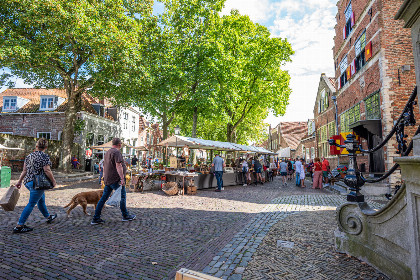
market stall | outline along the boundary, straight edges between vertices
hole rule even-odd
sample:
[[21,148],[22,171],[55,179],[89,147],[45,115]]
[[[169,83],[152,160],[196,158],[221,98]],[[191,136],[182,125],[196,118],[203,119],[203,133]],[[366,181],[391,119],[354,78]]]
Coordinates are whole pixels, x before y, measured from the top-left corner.
[[[175,135],[163,141],[158,145],[166,147],[182,148],[186,146],[190,149],[198,149],[214,151],[219,151],[239,153],[245,153],[267,155],[272,155],[276,154],[261,147],[249,146],[226,142],[215,141]],[[197,165],[189,169],[179,169],[178,163],[176,162],[175,170],[170,170],[165,173],[166,179],[169,181],[177,181],[176,177],[183,172],[192,172],[197,174],[197,176],[193,178],[195,185],[200,189],[212,188],[218,186],[214,175],[210,171],[211,160],[208,165]],[[239,165],[234,167],[226,167],[223,176],[223,180],[224,186],[231,186],[241,184],[243,184],[242,179],[242,171]]]

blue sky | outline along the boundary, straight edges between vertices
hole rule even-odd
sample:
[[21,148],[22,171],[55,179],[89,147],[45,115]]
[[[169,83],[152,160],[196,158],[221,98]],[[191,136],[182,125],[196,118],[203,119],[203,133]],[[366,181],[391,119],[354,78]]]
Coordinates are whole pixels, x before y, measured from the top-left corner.
[[[333,76],[333,56],[332,52],[334,32],[335,18],[337,11],[336,4],[337,0],[227,0],[221,14],[229,14],[231,9],[238,9],[240,13],[249,15],[252,20],[268,27],[273,36],[287,38],[292,45],[295,54],[292,58],[293,62],[285,66],[291,76],[291,86],[292,92],[285,116],[279,117],[271,116],[265,121],[273,126],[277,125],[279,121],[305,121],[313,116],[313,111],[319,79],[322,72],[330,76]],[[156,2],[154,8],[154,14],[162,13],[163,7],[162,3]],[[16,87],[32,87],[25,84],[21,79],[16,79]]]

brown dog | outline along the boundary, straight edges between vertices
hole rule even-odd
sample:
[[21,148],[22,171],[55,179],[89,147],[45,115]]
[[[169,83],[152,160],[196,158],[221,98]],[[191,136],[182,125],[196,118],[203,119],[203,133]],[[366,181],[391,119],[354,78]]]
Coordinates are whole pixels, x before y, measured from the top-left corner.
[[96,209],[97,204],[102,196],[103,194],[103,190],[95,190],[97,191],[84,192],[77,194],[73,197],[71,201],[68,205],[64,206],[64,208],[70,207],[67,211],[67,217],[69,217],[71,212],[77,205],[81,205],[83,209],[84,214],[87,215],[91,215],[86,212],[87,204],[92,204],[94,205],[94,209]]

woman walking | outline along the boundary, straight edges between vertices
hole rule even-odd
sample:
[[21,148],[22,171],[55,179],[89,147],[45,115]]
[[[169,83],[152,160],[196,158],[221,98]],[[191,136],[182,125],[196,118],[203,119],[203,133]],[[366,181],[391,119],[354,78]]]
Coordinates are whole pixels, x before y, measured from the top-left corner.
[[312,189],[321,189],[322,187],[322,165],[319,158],[318,157],[314,159],[314,166],[313,185]]
[[57,185],[51,170],[51,162],[49,156],[45,153],[48,143],[47,139],[41,138],[37,142],[35,151],[30,154],[25,158],[23,170],[17,183],[16,186],[19,190],[22,185],[22,181],[25,186],[30,192],[29,202],[23,211],[19,219],[17,226],[13,229],[13,233],[25,233],[33,230],[33,228],[27,227],[25,223],[36,204],[45,218],[47,223],[51,223],[57,216],[57,214],[50,215],[46,207],[44,190],[36,190],[33,188],[35,175],[38,175],[44,173],[50,180],[53,186]]

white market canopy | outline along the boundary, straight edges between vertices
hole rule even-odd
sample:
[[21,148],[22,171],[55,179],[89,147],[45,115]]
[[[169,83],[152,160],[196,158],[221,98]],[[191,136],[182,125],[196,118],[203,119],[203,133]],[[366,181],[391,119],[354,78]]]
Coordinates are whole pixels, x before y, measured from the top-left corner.
[[177,147],[182,147],[187,146],[191,149],[219,150],[220,151],[230,151],[251,152],[263,154],[275,154],[261,147],[259,147],[242,145],[234,143],[217,141],[200,139],[198,138],[186,137],[182,136],[174,135],[163,141],[158,144],[158,146]]
[[[101,145],[96,146],[92,146],[89,148],[93,149],[104,150],[108,150],[112,148],[112,141],[110,141]],[[125,147],[134,148],[133,146],[126,144],[123,142],[122,143],[122,147]]]
[[280,149],[277,153],[279,157],[284,158],[290,158],[291,156],[291,148],[289,147],[285,147],[287,148]]
[[24,150],[20,148],[14,148],[3,146],[5,145],[0,144],[0,150]]

